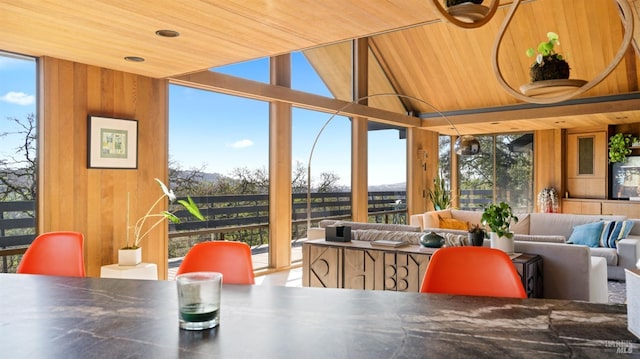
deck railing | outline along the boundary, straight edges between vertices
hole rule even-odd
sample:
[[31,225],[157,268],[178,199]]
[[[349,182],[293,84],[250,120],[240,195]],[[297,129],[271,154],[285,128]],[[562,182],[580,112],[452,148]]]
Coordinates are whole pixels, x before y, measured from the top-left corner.
[[[176,210],[176,215],[182,219],[183,223],[169,226],[169,258],[182,257],[191,246],[199,241],[215,239],[239,240],[248,243],[255,254],[268,251],[268,195],[222,195],[218,196],[193,197],[203,214],[207,217],[207,221],[194,221],[185,210]],[[22,254],[35,237],[35,201],[0,202],[0,272],[14,271]],[[406,223],[406,194],[402,191],[369,192],[369,221],[380,223]],[[351,217],[351,193],[347,192],[312,193],[312,220],[314,224],[323,219],[347,219]],[[298,240],[306,237],[306,193],[292,195],[292,246],[300,245]]]

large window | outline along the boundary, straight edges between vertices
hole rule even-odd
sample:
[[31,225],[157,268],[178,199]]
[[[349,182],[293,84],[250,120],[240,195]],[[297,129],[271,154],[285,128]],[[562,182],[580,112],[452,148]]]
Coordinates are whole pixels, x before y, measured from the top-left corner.
[[[481,153],[473,156],[458,156],[459,200],[459,209],[480,210],[486,205],[503,201],[509,203],[516,213],[533,212],[533,134],[527,133],[525,134],[505,134],[499,135],[477,136],[481,145]],[[450,148],[449,143],[441,142],[441,160],[442,158],[443,148]]]
[[0,53],[0,272],[14,272],[20,259],[20,255],[5,255],[22,252],[29,245],[35,236],[36,165],[36,131],[37,127],[36,106],[36,61],[32,58]]
[[407,177],[406,158],[406,139],[404,135],[404,130],[392,129],[369,130],[368,137],[368,172],[369,202],[369,221],[374,221],[380,223],[389,223],[406,224],[406,181]]
[[[268,168],[269,138],[269,106],[266,102],[179,86],[171,85],[170,90],[169,132],[170,184],[178,197],[191,195],[207,218],[206,222],[190,222],[170,226],[169,259],[182,257],[195,242],[213,239],[224,239],[241,241],[250,245],[254,254],[265,254],[253,256],[255,269],[268,266],[268,200],[269,178]],[[196,231],[193,236],[175,238],[174,233],[182,230]]]

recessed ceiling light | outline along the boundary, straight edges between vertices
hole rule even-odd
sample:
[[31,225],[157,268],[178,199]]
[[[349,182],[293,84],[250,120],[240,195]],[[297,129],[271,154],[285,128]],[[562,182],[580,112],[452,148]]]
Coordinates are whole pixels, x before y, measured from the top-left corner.
[[127,61],[134,62],[144,62],[145,60],[144,58],[135,56],[127,56],[123,58]]
[[159,36],[164,37],[172,38],[177,37],[180,35],[177,31],[171,30],[158,30],[154,33]]

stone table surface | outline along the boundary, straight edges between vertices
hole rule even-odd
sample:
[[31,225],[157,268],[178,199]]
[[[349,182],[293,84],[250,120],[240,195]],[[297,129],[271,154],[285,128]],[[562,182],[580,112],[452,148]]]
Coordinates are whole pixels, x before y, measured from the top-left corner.
[[178,329],[176,283],[169,281],[57,277],[17,274],[0,274],[0,357],[7,358],[342,358],[509,358],[513,357],[544,358],[554,357],[601,358],[640,356],[640,340],[627,330],[626,306],[561,300],[470,297],[414,293],[337,289],[223,285],[220,327],[204,331],[187,331]]

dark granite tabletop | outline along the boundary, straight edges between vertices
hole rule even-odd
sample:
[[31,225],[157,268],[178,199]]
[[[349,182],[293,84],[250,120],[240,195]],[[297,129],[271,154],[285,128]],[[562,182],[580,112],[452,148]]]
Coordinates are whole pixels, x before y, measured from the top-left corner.
[[205,331],[186,331],[178,329],[176,282],[116,279],[48,277],[32,275],[0,274],[0,357],[5,358],[379,358],[512,358],[547,358],[551,357],[602,358],[640,356],[640,340],[627,330],[626,306],[543,299],[507,299],[339,289],[223,285],[221,323],[218,328]]

